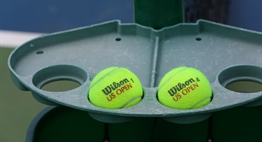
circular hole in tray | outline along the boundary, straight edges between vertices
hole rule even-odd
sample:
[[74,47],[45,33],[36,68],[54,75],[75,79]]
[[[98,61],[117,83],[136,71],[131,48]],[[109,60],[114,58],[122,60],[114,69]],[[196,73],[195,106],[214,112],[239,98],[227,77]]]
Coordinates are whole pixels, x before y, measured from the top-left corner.
[[247,80],[245,81],[237,81],[230,83],[226,86],[225,87],[230,90],[237,92],[248,93],[258,92],[262,91],[262,84],[257,82],[251,81],[253,80],[249,81]]
[[57,81],[53,81],[48,83],[41,87],[41,89],[46,91],[53,92],[59,92],[71,90],[76,88],[82,85],[77,82],[72,80],[55,80]]
[[56,65],[58,66],[53,66],[45,68],[39,71],[34,75],[33,80],[33,84],[38,88],[46,91],[55,92],[59,92],[71,90],[76,88],[80,86],[87,80],[88,76],[86,72],[80,68],[76,67],[77,66],[65,65]]
[[243,65],[239,66],[236,66],[228,68],[224,70],[220,73],[218,77],[219,83],[227,89],[232,91],[244,93],[251,93],[258,92],[262,91],[262,68],[260,67],[248,65]]
[[121,41],[123,39],[119,38],[114,39],[117,41]]
[[37,51],[36,54],[39,55],[43,54],[45,52],[43,51]]
[[197,41],[201,41],[203,39],[199,37],[198,37],[194,39]]

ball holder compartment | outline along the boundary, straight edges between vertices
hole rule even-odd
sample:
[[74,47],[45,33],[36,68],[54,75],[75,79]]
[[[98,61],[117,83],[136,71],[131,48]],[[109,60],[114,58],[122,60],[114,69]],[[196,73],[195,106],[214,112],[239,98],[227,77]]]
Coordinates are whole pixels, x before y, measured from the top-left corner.
[[[261,58],[262,54],[262,34],[258,32],[254,32],[211,22],[202,20],[194,24],[190,24],[184,23],[164,28],[160,30],[156,30],[136,24],[122,24],[118,21],[112,21],[91,26],[45,35],[30,41],[15,49],[11,54],[8,61],[9,67],[13,81],[19,89],[32,91],[34,97],[40,102],[51,105],[61,105],[89,112],[93,118],[103,122],[114,123],[124,122],[136,117],[161,117],[169,121],[179,123],[193,123],[206,119],[214,112],[242,105],[257,106],[262,104],[262,91],[247,93],[236,92],[226,89],[226,85],[235,81],[244,80],[256,82],[261,84],[262,80],[262,62]],[[207,105],[198,109],[184,110],[173,109],[164,106],[157,101],[157,86],[164,75],[170,70],[180,66],[187,66],[197,68],[205,74],[210,82],[213,90],[213,100]],[[144,90],[144,96],[142,101],[138,104],[132,107],[121,109],[105,109],[97,107],[91,104],[87,98],[90,83],[92,79],[100,70],[112,66],[126,67],[136,74],[142,83]],[[47,91],[40,89],[43,85],[56,80],[72,80],[81,84],[81,86],[71,90],[60,92],[55,92]]]

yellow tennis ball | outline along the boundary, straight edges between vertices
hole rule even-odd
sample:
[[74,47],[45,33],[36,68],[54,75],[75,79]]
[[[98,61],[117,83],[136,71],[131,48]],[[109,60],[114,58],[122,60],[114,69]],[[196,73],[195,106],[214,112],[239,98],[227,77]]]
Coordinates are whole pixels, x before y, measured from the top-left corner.
[[122,108],[126,108],[134,105],[140,102],[143,96],[143,88],[138,78],[134,73],[129,70],[125,68],[114,67],[110,67],[103,70],[97,74],[91,82],[88,96],[91,103],[96,106],[104,108],[117,109]]
[[189,109],[198,108],[207,105],[211,100],[212,95],[212,91],[211,86],[208,80],[203,73],[198,70],[197,69],[183,66],[174,69],[169,72],[164,76],[160,82],[158,89],[158,94],[157,94],[159,102],[164,105],[171,108],[182,109]]

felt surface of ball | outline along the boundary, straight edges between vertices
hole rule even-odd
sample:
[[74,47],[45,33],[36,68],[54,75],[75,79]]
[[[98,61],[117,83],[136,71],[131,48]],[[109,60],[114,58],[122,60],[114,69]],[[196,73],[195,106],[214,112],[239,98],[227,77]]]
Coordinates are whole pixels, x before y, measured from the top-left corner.
[[197,69],[183,66],[174,69],[168,72],[162,79],[159,84],[157,96],[160,103],[168,107],[178,109],[192,109],[201,107],[206,105],[211,101],[212,93],[211,85],[205,75]]
[[132,72],[129,70],[125,68],[114,67],[110,67],[103,70],[96,75],[91,82],[88,97],[91,103],[96,106],[104,108],[114,109],[125,108],[135,105],[140,102],[143,96],[143,88],[140,81],[136,75]]

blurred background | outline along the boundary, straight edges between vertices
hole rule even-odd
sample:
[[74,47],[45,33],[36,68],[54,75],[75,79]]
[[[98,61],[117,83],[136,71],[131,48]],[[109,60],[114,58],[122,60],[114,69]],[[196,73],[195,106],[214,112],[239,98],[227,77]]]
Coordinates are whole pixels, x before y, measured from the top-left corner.
[[[118,19],[123,23],[130,23],[134,22],[134,4],[133,0],[116,0],[112,1],[100,0],[79,0],[75,1],[71,0],[63,0],[62,2],[59,0],[47,0],[43,1],[27,0],[19,1],[21,0],[1,0],[0,9],[0,29],[2,30],[21,31],[43,33],[48,33],[60,31],[88,25],[100,23],[106,21]],[[194,22],[199,19],[204,19],[222,23],[251,30],[262,31],[262,0],[188,0],[184,0],[185,18],[185,22]]]

